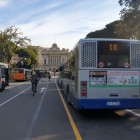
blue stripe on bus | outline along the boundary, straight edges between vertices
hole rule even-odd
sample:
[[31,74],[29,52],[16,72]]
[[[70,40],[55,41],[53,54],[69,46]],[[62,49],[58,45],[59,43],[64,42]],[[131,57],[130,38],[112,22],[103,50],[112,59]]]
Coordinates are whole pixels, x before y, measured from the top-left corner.
[[140,99],[79,99],[75,100],[72,100],[75,102],[73,102],[74,104],[73,105],[78,109],[136,109],[140,108]]

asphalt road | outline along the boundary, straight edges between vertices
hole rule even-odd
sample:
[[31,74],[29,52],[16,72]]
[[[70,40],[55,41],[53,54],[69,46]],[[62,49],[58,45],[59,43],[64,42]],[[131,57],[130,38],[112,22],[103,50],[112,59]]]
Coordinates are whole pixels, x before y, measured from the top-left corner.
[[30,81],[22,82],[11,82],[9,87],[8,87],[2,92],[0,92],[0,140],[77,140],[136,140],[140,140],[140,110],[131,110],[109,111],[100,110],[88,111],[79,111],[72,107],[68,105],[65,96],[58,87],[55,82],[55,78],[52,78],[50,82],[45,78],[40,80],[37,91],[37,95],[36,93],[35,96],[32,96],[31,85]]

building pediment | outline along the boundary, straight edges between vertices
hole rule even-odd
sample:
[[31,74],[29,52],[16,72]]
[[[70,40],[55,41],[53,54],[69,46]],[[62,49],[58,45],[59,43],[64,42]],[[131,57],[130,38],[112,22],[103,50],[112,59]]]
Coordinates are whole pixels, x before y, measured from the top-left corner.
[[53,46],[49,49],[54,51],[57,50],[57,51],[61,49],[56,45],[58,44],[55,43],[51,45]]

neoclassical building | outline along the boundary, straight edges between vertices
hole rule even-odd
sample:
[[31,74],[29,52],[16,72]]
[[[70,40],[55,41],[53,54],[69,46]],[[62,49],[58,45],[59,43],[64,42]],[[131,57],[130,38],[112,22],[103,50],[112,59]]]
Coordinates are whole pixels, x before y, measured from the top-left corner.
[[58,47],[56,43],[54,43],[51,48],[36,47],[38,51],[39,66],[35,69],[42,70],[56,71],[61,65],[62,65],[67,61],[69,52],[69,49],[67,49],[63,48],[62,50]]

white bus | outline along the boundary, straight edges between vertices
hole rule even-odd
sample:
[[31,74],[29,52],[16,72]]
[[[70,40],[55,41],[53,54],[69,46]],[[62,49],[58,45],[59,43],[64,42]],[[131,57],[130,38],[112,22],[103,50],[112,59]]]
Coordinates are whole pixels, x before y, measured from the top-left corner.
[[95,38],[93,39],[81,39],[70,53],[69,60],[65,63],[63,67],[59,78],[58,83],[61,87],[63,91],[67,96],[68,103],[70,103],[78,109],[125,109],[140,108],[140,49],[140,41],[136,41],[123,39],[107,39]]
[[5,88],[5,87],[9,85],[9,75],[8,64],[4,63],[1,63],[0,61],[0,89],[2,92]]

